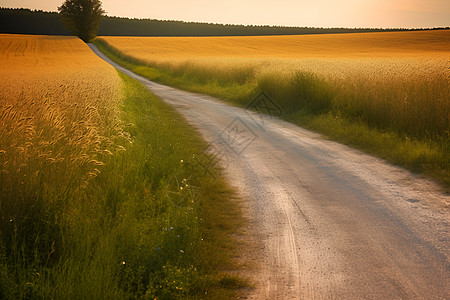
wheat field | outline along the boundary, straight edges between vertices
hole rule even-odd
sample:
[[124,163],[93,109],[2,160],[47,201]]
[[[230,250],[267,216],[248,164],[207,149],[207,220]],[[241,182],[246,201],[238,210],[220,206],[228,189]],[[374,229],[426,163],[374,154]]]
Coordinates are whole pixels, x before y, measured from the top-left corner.
[[371,57],[409,57],[441,55],[448,54],[448,43],[450,43],[450,34],[448,30],[437,30],[435,31],[402,32],[363,33],[345,34],[333,34],[290,36],[256,36],[234,37],[103,37],[111,45],[121,50],[124,54],[131,55],[137,58],[150,61],[171,60],[175,58],[184,58],[233,57],[310,58],[341,58],[350,57],[354,58]]
[[342,115],[361,120],[383,130],[393,130],[402,134],[423,138],[438,135],[447,137],[450,126],[449,114],[450,108],[450,30],[434,30],[432,31],[368,33],[292,36],[226,37],[101,37],[100,40],[110,46],[127,59],[133,58],[139,63],[168,72],[172,76],[192,80],[196,78],[199,84],[211,82],[217,85],[235,84],[248,86],[247,90],[263,90],[271,95],[284,108],[286,113],[293,113],[304,106],[303,93],[298,91],[303,79],[311,77],[329,92],[328,99],[309,100],[322,102],[320,111],[332,111],[337,115]]
[[[0,225],[0,242],[2,265],[18,266],[41,265],[60,255],[62,230],[72,223],[80,207],[95,209],[97,205],[87,188],[92,180],[101,172],[106,160],[115,152],[124,149],[115,142],[128,138],[119,119],[118,105],[122,99],[122,81],[115,70],[96,56],[81,40],[71,37],[30,36],[22,35],[0,35]],[[28,273],[19,268],[17,273],[9,271],[18,278]],[[84,201],[91,201],[88,206],[79,206]]]
[[[77,38],[16,35],[0,35],[0,117],[2,124],[0,131],[0,170],[3,181],[24,181],[24,177],[44,178],[54,184],[48,184],[56,191],[64,189],[74,176],[85,183],[99,171],[98,167],[102,164],[102,156],[112,150],[115,136],[122,135],[118,118],[117,105],[121,95],[121,81],[115,70],[97,58],[86,45]],[[2,195],[13,193],[22,194],[24,189],[31,191],[37,190],[29,184],[34,178],[27,178],[27,187],[2,184]],[[16,191],[5,191],[9,188],[20,189]]]

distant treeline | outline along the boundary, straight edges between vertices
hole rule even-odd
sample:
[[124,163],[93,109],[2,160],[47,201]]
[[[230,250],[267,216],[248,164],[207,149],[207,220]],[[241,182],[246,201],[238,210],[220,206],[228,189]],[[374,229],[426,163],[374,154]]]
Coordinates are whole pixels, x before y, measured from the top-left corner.
[[[411,30],[412,29],[386,29],[360,28],[356,29],[342,28],[322,28],[300,27],[264,26],[225,25],[221,24],[201,23],[177,21],[165,21],[150,19],[136,19],[113,17],[106,16],[103,19],[98,35],[109,36],[240,36],[263,35],[292,35],[315,34],[370,32]],[[65,29],[60,21],[58,13],[54,12],[48,12],[25,9],[0,8],[0,33],[34,34],[55,35],[70,35],[70,32]]]
[[28,9],[18,9],[0,8],[0,33],[34,34],[61,35],[70,35],[71,33],[65,29],[60,21],[58,13],[54,12],[32,11]]

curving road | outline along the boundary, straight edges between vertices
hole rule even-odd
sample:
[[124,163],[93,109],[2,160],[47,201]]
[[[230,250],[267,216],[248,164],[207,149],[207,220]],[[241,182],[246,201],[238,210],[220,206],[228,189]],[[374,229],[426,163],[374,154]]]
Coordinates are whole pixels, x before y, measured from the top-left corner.
[[272,115],[261,115],[228,105],[212,97],[186,92],[151,82],[108,60],[94,45],[89,45],[95,53],[121,71],[141,81],[150,90],[175,108],[211,142],[211,148],[219,158],[229,180],[243,196],[251,225],[250,236],[259,247],[246,257],[258,262],[258,268],[252,272],[256,287],[243,297],[258,299],[450,299],[449,227],[450,221],[450,198],[431,182],[421,179],[404,170],[340,144],[325,140],[316,134],[275,118],[279,112],[277,106],[263,95],[253,103],[255,109],[271,111]]

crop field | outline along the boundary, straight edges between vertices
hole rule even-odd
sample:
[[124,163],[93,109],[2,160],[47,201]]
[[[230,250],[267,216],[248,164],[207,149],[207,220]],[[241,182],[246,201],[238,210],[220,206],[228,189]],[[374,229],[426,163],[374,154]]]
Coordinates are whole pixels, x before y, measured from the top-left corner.
[[424,32],[397,32],[344,34],[288,36],[216,37],[101,37],[113,46],[121,50],[124,54],[151,61],[171,60],[175,58],[188,59],[195,58],[222,57],[254,57],[259,58],[263,57],[292,58],[331,58],[381,57],[430,56],[448,53],[449,31],[426,31]]
[[[67,233],[90,219],[76,212],[83,208],[87,214],[94,211],[98,203],[88,187],[97,176],[110,155],[124,148],[115,142],[127,138],[121,128],[118,109],[118,104],[122,97],[123,84],[116,71],[93,55],[88,47],[77,38],[16,35],[0,35],[0,83],[0,154],[0,237],[1,255],[0,297],[25,297],[33,295],[37,288],[36,283],[45,281],[39,266],[51,267],[62,255],[62,238],[74,235]],[[33,269],[42,276],[30,275],[29,269]]]
[[[114,150],[114,139],[122,134],[118,115],[117,104],[121,97],[122,83],[115,70],[97,59],[84,44],[74,38],[53,38],[41,36],[0,35],[0,59],[1,63],[0,76],[1,87],[0,92],[0,101],[2,126],[0,130],[1,170],[3,176],[16,183],[22,182],[24,176],[36,177],[34,184],[41,184],[40,179],[48,181],[43,186],[53,189],[43,193],[59,193],[75,176],[85,182],[95,175],[104,155]],[[35,191],[37,186],[28,184],[24,192],[23,187],[12,185],[2,185],[2,195],[14,195]],[[32,174],[30,171],[39,167],[46,175]],[[63,174],[54,173],[53,169],[60,170]]]
[[[16,35],[0,35],[0,83],[0,154],[0,232],[1,242],[0,296],[7,298],[34,296],[40,290],[41,296],[50,291],[37,283],[49,282],[41,267],[48,269],[59,261],[69,247],[63,240],[71,237],[71,242],[83,246],[72,231],[89,228],[82,223],[92,221],[86,216],[98,209],[99,202],[96,194],[92,193],[93,181],[100,173],[107,160],[115,153],[124,148],[116,142],[129,138],[123,133],[117,105],[122,98],[123,83],[116,71],[93,55],[88,47],[77,38]],[[93,238],[86,231],[85,240]],[[57,284],[64,286],[62,277]],[[79,266],[83,265],[81,256]],[[81,209],[86,215],[80,214]]]
[[[439,169],[437,176],[449,182],[450,80],[450,30],[435,30],[431,31],[292,36],[231,37],[101,37],[97,39],[97,44],[106,48],[122,60],[134,65],[135,71],[151,79],[190,90],[211,94],[244,106],[260,91],[266,92],[282,109],[286,119],[325,133],[351,144],[361,147],[420,173],[433,165],[432,169]],[[377,137],[368,137],[368,131],[379,133]],[[339,133],[330,131],[330,127],[339,128]],[[355,124],[367,129],[354,129]],[[375,149],[370,144],[376,144]]]
[[[167,190],[180,189],[172,177],[183,172],[187,160],[195,153],[201,161],[206,143],[176,113],[137,82],[121,74],[99,58],[79,38],[17,35],[0,35],[0,299],[28,299],[32,298],[81,299],[155,298],[174,299],[201,294],[215,295],[213,288],[231,296],[234,291],[221,289],[220,280],[224,279],[239,283],[239,278],[215,272],[221,263],[225,264],[228,259],[223,249],[231,246],[227,231],[219,228],[239,222],[239,209],[228,201],[232,193],[220,179],[213,184],[198,175],[194,185],[207,192],[181,195],[189,208],[176,206],[167,197]],[[211,202],[211,198],[222,201],[223,206]],[[230,215],[222,214],[225,206]]]
[[[448,57],[450,42],[450,31],[380,33],[333,35],[250,37],[194,37],[190,38],[146,37],[141,38],[125,37],[103,37],[102,39],[125,55],[148,63],[152,66],[169,67],[187,74],[190,68],[197,71],[195,75],[205,80],[209,78],[219,81],[251,82],[255,85],[273,85],[261,87],[274,94],[279,92],[282,85],[295,86],[296,74],[303,73],[313,74],[326,83],[338,97],[334,98],[331,106],[344,108],[346,113],[354,114],[363,113],[369,121],[381,126],[395,126],[407,131],[413,131],[419,135],[427,132],[442,133],[449,128],[448,112],[450,107],[448,85],[450,78]],[[295,107],[296,103],[288,103],[288,108]],[[299,104],[302,99],[291,99]],[[422,122],[426,118],[427,125]]]

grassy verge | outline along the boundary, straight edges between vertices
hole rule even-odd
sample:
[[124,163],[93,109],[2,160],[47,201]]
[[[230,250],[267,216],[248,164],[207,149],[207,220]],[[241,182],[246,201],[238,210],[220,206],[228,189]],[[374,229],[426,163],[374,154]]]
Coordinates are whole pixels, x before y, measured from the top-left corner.
[[255,94],[255,81],[250,79],[253,73],[252,69],[243,68],[221,73],[214,69],[208,69],[188,63],[175,67],[169,64],[165,64],[151,65],[146,62],[124,54],[112,47],[100,38],[96,38],[93,42],[103,53],[116,62],[135,73],[157,82],[190,91],[202,93],[244,104]]
[[[380,83],[363,81],[357,82],[357,86],[348,87],[339,82],[333,82],[310,73],[300,72],[288,75],[269,74],[256,76],[251,68],[241,68],[228,73],[188,63],[174,67],[169,64],[151,64],[123,54],[100,38],[94,42],[110,58],[136,73],[155,81],[187,90],[216,96],[240,106],[246,106],[259,92],[264,91],[283,109],[284,119],[321,133],[332,139],[345,143],[435,180],[449,192],[450,186],[450,145],[448,120],[445,116],[449,102],[438,100],[446,98],[447,91],[444,77],[431,80],[427,78],[408,81],[393,79],[389,82]],[[404,92],[410,93],[407,102]],[[373,97],[386,97],[383,101]]]
[[[128,138],[115,141],[123,151],[111,152],[98,167],[98,174],[85,186],[74,185],[69,187],[64,199],[57,199],[51,195],[40,195],[38,190],[29,196],[28,202],[6,202],[9,195],[2,195],[2,205],[0,235],[0,299],[129,299],[142,298],[149,299],[230,298],[234,296],[236,289],[244,285],[244,281],[219,270],[234,268],[229,254],[235,250],[236,243],[231,237],[243,223],[239,206],[231,191],[220,177],[218,170],[212,169],[207,174],[201,164],[209,159],[203,151],[206,145],[195,130],[191,127],[172,109],[146,90],[144,86],[120,73],[125,85],[121,115]],[[25,220],[14,217],[14,208],[24,204]],[[0,182],[7,183],[7,174],[0,173]]]

